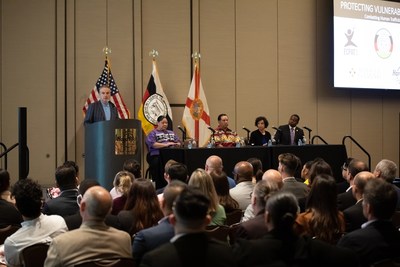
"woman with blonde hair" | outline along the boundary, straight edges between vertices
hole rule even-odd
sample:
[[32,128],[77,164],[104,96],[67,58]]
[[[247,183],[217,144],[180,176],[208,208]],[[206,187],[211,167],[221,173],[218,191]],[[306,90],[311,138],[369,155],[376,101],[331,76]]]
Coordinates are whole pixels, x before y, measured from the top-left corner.
[[[120,196],[114,199],[111,214],[116,215],[124,208],[127,198],[128,193],[135,179],[135,177],[130,172],[126,171],[121,171],[116,174],[114,181],[116,189],[116,192],[121,195]],[[118,181],[117,183],[115,182]]]
[[223,206],[219,204],[219,199],[215,189],[213,181],[211,177],[204,169],[198,168],[192,174],[189,180],[189,186],[197,188],[205,194],[210,200],[209,214],[211,215],[212,219],[210,225],[224,225],[226,220],[226,214]]

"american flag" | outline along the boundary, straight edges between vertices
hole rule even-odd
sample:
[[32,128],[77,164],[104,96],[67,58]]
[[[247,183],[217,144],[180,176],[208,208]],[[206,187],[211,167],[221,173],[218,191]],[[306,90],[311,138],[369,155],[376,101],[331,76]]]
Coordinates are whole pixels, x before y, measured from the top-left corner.
[[119,118],[124,119],[129,119],[130,115],[129,111],[126,106],[120,94],[110,69],[108,59],[106,59],[104,68],[101,74],[84,105],[83,110],[84,115],[85,115],[89,105],[99,100],[100,98],[98,91],[101,86],[106,85],[110,86],[111,94],[111,101],[116,107],[118,111]]

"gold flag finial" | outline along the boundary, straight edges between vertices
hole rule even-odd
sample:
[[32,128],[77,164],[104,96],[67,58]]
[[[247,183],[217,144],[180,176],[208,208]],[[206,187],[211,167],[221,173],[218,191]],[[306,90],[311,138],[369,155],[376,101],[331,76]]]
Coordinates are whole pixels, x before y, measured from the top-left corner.
[[106,57],[110,54],[111,54],[112,51],[111,50],[109,47],[105,46],[103,49],[103,53],[104,53]]
[[200,53],[196,51],[196,53],[195,51],[192,55],[192,57],[196,63],[201,57],[201,54]]
[[153,56],[152,57],[154,60],[159,54],[157,50],[154,49],[149,52],[149,56]]

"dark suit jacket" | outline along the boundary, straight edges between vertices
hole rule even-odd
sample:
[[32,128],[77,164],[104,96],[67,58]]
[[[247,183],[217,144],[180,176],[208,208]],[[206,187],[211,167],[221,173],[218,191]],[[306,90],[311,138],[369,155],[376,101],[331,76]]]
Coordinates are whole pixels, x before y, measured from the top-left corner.
[[307,197],[310,190],[310,189],[306,184],[299,182],[293,177],[289,177],[284,179],[283,184],[282,190],[289,192],[290,192],[295,195],[296,198],[298,199],[302,198]]
[[[280,132],[279,130],[277,131],[276,132],[274,139],[275,139],[277,144],[286,145],[291,145],[290,130],[289,125],[281,125],[280,127],[279,125]],[[304,133],[303,130],[297,127],[295,129],[295,133],[294,142],[296,146],[297,144],[299,139],[301,139],[304,137]]]
[[337,200],[338,208],[341,212],[342,211],[348,208],[356,203],[356,199],[354,197],[351,190],[348,191],[337,195]]
[[247,240],[239,239],[234,246],[233,250],[238,266],[249,267],[274,266],[289,266],[308,267],[333,266],[331,267],[344,266],[353,267],[358,266],[355,253],[350,250],[339,248],[315,239],[310,238],[305,236],[301,237],[294,237],[285,242],[278,238],[273,231],[260,239],[254,240]]
[[355,204],[356,205],[351,206],[343,211],[346,223],[346,232],[350,232],[361,228],[361,225],[367,221],[363,214],[362,201],[359,202]]
[[[84,124],[97,122],[99,121],[103,121],[105,120],[105,116],[104,109],[103,109],[101,101],[97,101],[91,104],[90,104],[86,112],[85,118],[84,120]],[[118,113],[117,109],[113,103],[109,101],[110,109],[110,120],[117,120],[118,118]]]
[[268,231],[265,221],[264,216],[264,210],[260,212],[253,218],[240,224],[239,225],[236,230],[236,238],[249,239],[257,239],[263,237]]
[[251,145],[257,146],[261,146],[268,143],[268,142],[271,138],[271,134],[267,131],[265,131],[265,135],[262,135],[262,134],[258,129],[252,132],[251,131],[249,143]]
[[364,228],[349,233],[341,238],[338,243],[338,246],[349,248],[356,252],[360,260],[361,266],[369,266],[373,263],[387,258],[398,257],[400,249],[400,232],[393,226],[391,221],[379,221],[379,220],[369,224]]
[[174,227],[169,223],[168,217],[164,217],[157,226],[156,226],[139,231],[135,236],[133,243],[132,250],[132,254],[138,266],[144,254],[155,249],[156,248],[164,244],[169,242],[174,235]]
[[0,200],[0,228],[3,228],[9,225],[21,226],[20,224],[23,220],[21,214],[13,204],[5,200],[1,199]]
[[56,198],[52,199],[50,199],[46,202],[45,203],[43,209],[43,213],[47,215],[59,215],[63,217],[67,217],[66,216],[75,214],[79,211],[79,207],[77,203],[77,199],[78,191],[77,189],[71,189],[63,191],[62,191],[60,195]]
[[204,267],[219,266],[234,267],[236,266],[231,249],[226,245],[215,240],[209,239],[205,233],[196,233],[192,234],[186,234],[180,237],[172,243],[168,243],[144,255],[143,259],[140,266],[169,267]]

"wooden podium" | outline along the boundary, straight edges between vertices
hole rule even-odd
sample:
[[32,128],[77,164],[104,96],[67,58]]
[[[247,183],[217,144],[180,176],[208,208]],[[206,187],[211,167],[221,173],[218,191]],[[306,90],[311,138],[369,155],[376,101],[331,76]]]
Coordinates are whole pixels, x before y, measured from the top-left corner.
[[141,121],[134,119],[103,121],[85,125],[85,179],[93,179],[98,181],[104,187],[109,190],[113,187],[113,181],[116,173],[122,170],[124,162],[128,159],[134,159],[141,163],[141,157],[142,151],[141,144],[142,136]]

